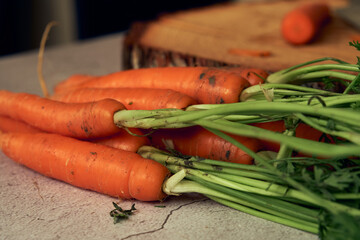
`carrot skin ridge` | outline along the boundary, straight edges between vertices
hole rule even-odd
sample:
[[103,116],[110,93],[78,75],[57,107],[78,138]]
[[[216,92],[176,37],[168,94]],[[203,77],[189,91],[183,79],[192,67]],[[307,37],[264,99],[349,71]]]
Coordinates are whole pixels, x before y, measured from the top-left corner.
[[[0,138],[0,146],[3,153],[13,160],[43,175],[69,183],[71,185],[105,194],[110,196],[128,199],[134,198],[143,201],[155,201],[163,199],[166,195],[162,191],[162,185],[169,172],[166,167],[152,160],[143,158],[136,153],[112,148],[106,146],[55,134],[43,133],[30,134],[26,133],[1,133]],[[141,180],[141,183],[135,182]],[[137,170],[141,168],[143,171]]]
[[113,117],[114,113],[125,108],[121,103],[111,99],[105,99],[97,102],[79,103],[64,103],[45,98],[40,97],[36,95],[24,93],[15,93],[4,90],[0,90],[0,115],[6,116],[15,120],[19,120],[24,122],[43,131],[79,138],[91,138],[107,136],[117,133],[119,129],[113,122]]

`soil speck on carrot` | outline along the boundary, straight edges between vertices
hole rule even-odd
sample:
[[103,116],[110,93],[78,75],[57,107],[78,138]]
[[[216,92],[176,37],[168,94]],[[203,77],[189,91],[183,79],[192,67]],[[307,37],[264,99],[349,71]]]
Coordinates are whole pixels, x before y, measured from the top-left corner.
[[210,76],[209,79],[209,83],[211,86],[215,86],[216,84],[216,77],[214,76]]

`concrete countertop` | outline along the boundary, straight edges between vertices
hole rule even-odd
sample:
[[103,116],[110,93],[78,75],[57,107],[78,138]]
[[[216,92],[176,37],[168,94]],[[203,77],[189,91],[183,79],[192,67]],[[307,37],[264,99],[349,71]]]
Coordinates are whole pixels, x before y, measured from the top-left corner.
[[[0,153],[0,239],[177,239],[245,239],[298,240],[319,239],[316,235],[309,234],[243,213],[216,203],[200,195],[194,194],[189,194],[177,197],[169,197],[163,202],[156,202],[146,203],[135,201],[123,201],[90,191],[79,189],[65,183],[45,177],[16,163]],[[44,59],[43,73],[49,88],[53,88],[55,84],[75,73],[99,74],[105,74],[120,70],[121,65],[121,45],[123,38],[122,33],[53,48],[46,48]],[[26,92],[41,95],[41,91],[37,78],[37,51],[32,51],[0,58],[0,88],[17,92]],[[113,208],[112,202],[116,202],[124,209],[130,208],[133,203],[138,210],[128,220],[114,225],[109,213]]]

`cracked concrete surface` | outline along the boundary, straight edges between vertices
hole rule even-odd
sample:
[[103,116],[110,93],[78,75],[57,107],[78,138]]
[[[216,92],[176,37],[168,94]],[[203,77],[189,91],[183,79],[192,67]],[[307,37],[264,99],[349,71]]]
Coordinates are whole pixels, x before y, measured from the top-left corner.
[[[188,202],[182,203],[178,206],[176,208],[172,209],[167,213],[165,218],[161,225],[157,228],[148,231],[140,232],[135,234],[129,235],[125,237],[121,238],[121,240],[129,239],[133,238],[137,238],[143,236],[147,238],[153,234],[157,234],[156,233],[165,229],[167,223],[171,220],[171,216],[175,215],[177,211],[178,211],[184,207],[191,205],[195,205],[195,204],[200,202],[209,201],[209,199],[203,199],[199,198],[201,199],[195,199],[191,200]],[[163,205],[161,206],[165,207],[165,205]]]
[[[248,215],[221,205],[196,194],[191,194],[178,197],[170,197],[163,202],[147,203],[132,201],[123,201],[93,192],[76,188],[69,185],[40,175],[12,161],[1,153],[0,158],[0,239],[12,240],[23,239],[123,239],[129,240],[154,239],[245,239],[250,240],[254,239],[300,240],[317,239],[317,236],[300,231]],[[59,81],[75,73],[104,74],[119,70],[121,65],[120,58],[122,35],[120,34],[55,48],[47,48],[44,60],[44,76],[50,89]],[[0,58],[0,88],[18,92],[41,93],[37,80],[37,51],[31,51],[26,53]],[[116,201],[122,208],[128,209],[134,202],[137,210],[128,220],[114,225],[109,213],[113,208],[112,201]]]

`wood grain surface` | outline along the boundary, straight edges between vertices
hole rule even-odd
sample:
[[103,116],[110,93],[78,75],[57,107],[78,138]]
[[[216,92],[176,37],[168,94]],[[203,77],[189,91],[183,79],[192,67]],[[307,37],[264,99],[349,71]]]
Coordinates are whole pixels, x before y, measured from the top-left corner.
[[336,10],[348,6],[348,0],[324,0],[331,8],[331,21],[324,28],[319,36],[310,44],[302,46],[292,46],[282,38],[280,31],[280,23],[285,14],[296,7],[307,2],[315,2],[310,0],[278,1],[273,0],[262,2],[236,2],[228,4],[222,4],[165,15],[147,25],[138,39],[138,44],[151,48],[191,55],[207,59],[245,66],[262,68],[267,70],[274,71],[313,59],[324,57],[333,57],[352,62],[356,61],[356,50],[348,45],[360,33],[348,25],[336,14]]

